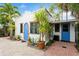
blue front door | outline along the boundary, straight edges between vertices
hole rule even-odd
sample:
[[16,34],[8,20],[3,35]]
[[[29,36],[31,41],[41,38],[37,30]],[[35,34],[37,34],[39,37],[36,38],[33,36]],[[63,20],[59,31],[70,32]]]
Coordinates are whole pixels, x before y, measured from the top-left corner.
[[70,41],[70,26],[67,22],[67,24],[62,24],[62,34],[61,37],[62,35],[62,40],[65,41]]
[[28,39],[28,24],[26,22],[24,25],[24,40],[27,41]]

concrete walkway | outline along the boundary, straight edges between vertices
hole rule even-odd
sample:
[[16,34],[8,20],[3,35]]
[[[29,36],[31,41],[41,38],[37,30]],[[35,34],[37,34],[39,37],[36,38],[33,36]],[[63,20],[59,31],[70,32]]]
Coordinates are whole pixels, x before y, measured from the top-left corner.
[[1,37],[0,40],[0,57],[1,55],[4,56],[40,56],[44,54],[45,53],[41,50],[36,49],[34,48],[28,47],[26,42],[22,43],[21,41],[16,41],[8,40],[8,38],[6,37]]

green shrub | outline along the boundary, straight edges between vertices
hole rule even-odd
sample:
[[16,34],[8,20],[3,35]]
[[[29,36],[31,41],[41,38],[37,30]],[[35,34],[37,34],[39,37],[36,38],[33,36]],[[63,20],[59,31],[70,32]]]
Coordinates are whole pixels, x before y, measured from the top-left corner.
[[79,38],[76,44],[76,48],[78,51],[79,53]]
[[34,39],[35,41],[34,37],[31,41],[33,46],[35,45],[35,43]]
[[77,46],[79,49],[79,38],[77,42]]
[[16,40],[21,40],[21,36],[19,34],[17,37],[16,35]]
[[54,44],[54,40],[49,40],[46,45],[46,46],[50,46],[53,42]]
[[22,36],[18,35],[18,39],[21,39],[21,37]]
[[77,46],[79,49],[79,34],[78,32],[78,37]]

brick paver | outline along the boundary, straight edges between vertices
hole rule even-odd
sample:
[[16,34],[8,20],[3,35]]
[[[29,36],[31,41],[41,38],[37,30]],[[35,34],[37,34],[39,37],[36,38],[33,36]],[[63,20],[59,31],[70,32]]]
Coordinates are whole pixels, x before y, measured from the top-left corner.
[[[60,41],[56,42],[53,44],[52,43],[52,47],[51,45],[45,52],[45,55],[54,56],[74,56],[79,55],[79,54],[75,47],[75,43],[62,42],[58,42]],[[66,46],[66,48],[62,48],[62,46]]]

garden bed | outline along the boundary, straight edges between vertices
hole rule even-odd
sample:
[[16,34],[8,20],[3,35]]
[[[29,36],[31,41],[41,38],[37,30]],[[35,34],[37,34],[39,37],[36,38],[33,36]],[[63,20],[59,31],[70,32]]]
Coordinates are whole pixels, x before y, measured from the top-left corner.
[[28,45],[28,47],[29,47],[40,50],[44,51],[47,50],[47,46],[46,45],[44,49],[42,49],[38,48],[37,45],[32,46],[34,45]]
[[50,46],[55,42],[53,40],[49,40],[45,46],[44,48],[39,48],[37,43],[35,44],[34,42],[30,44],[28,44],[28,46],[36,49],[43,50],[43,51],[47,50],[49,46]]

